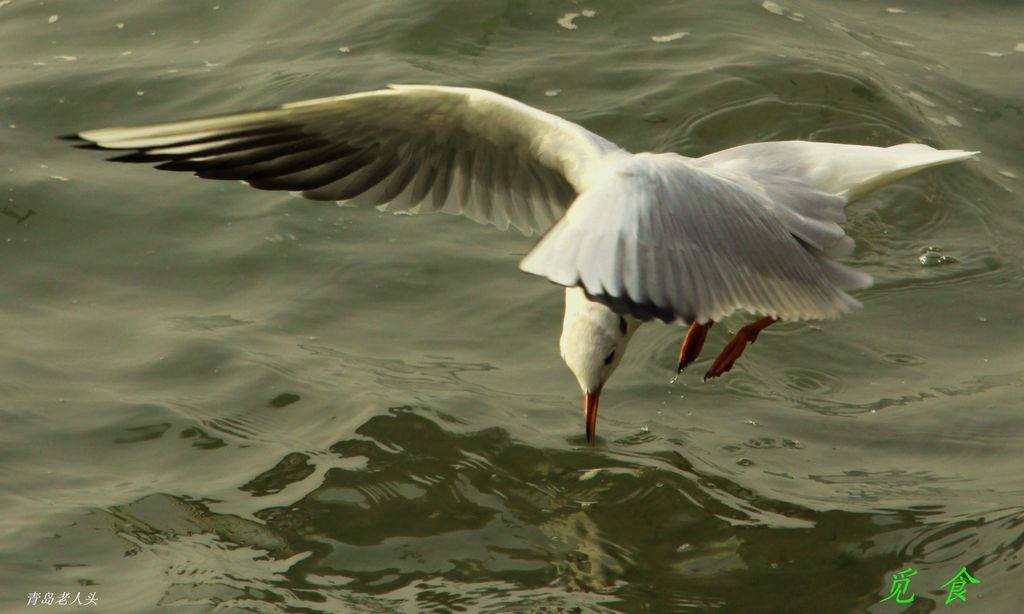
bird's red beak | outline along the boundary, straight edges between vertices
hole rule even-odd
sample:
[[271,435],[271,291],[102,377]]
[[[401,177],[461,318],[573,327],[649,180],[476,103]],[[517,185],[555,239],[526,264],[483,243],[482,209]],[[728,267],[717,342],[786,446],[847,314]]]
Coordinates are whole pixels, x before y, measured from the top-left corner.
[[590,444],[594,446],[596,439],[596,425],[598,406],[601,389],[599,387],[596,391],[590,392],[585,392],[583,401],[584,409],[586,437]]

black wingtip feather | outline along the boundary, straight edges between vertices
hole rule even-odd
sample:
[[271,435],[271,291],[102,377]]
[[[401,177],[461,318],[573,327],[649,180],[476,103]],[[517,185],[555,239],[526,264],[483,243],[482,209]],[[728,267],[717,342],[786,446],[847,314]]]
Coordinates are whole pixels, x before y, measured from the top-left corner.
[[143,152],[130,152],[132,153],[123,154],[105,159],[108,161],[126,163],[151,163],[163,160],[171,159],[171,156],[150,155]]
[[81,137],[80,137],[78,133],[69,133],[71,134],[60,135],[56,137],[58,140],[73,141],[86,141]]
[[195,172],[201,170],[203,167],[202,163],[195,162],[187,159],[173,159],[154,166],[157,170],[172,171],[184,171]]

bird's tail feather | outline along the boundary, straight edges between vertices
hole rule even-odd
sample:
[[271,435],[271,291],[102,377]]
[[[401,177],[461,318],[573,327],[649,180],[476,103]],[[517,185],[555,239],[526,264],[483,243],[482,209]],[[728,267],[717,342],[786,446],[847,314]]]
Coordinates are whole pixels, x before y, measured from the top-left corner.
[[870,146],[794,141],[784,141],[744,145],[705,156],[694,162],[713,170],[744,173],[756,178],[786,177],[801,182],[814,189],[840,197],[846,202],[851,202],[883,186],[924,169],[971,158],[980,152],[957,150],[937,150],[924,144],[908,143],[883,148]]

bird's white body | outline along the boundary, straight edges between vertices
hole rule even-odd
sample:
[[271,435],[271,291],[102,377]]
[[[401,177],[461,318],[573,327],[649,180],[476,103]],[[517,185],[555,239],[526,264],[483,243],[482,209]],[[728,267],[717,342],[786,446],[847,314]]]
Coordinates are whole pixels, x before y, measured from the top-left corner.
[[586,395],[589,437],[599,392],[622,358],[632,333],[645,320],[708,324],[737,309],[790,320],[836,317],[858,303],[846,291],[868,287],[870,277],[836,261],[853,247],[841,227],[845,205],[872,190],[919,170],[968,158],[977,152],[938,150],[918,143],[881,147],[793,141],[743,145],[694,159],[674,154],[631,153],[573,123],[489,91],[465,88],[430,86],[392,86],[388,89],[290,104],[271,110],[148,126],[92,130],[74,136],[90,147],[130,151],[118,161],[159,162],[162,169],[191,171],[202,177],[241,180],[260,189],[289,190],[310,198],[417,213],[435,211],[465,215],[479,222],[545,234],[519,265],[521,269],[567,287],[560,351]]

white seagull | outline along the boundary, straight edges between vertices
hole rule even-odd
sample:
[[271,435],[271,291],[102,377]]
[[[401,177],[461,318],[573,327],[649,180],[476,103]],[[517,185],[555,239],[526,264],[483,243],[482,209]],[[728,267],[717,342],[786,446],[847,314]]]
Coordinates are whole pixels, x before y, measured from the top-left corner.
[[560,343],[561,355],[582,388],[587,440],[594,444],[599,396],[640,324],[653,319],[690,325],[679,355],[679,372],[696,359],[712,324],[737,309],[764,316],[739,330],[706,372],[705,379],[725,373],[761,330],[775,321],[832,318],[860,304],[846,292],[870,286],[870,276],[835,261],[851,252],[853,242],[841,228],[845,205],[875,189],[919,170],[973,157],[977,152],[939,150],[914,142],[887,147],[793,141],[747,144],[694,159],[671,153],[631,153],[573,123],[498,94],[478,89],[421,85],[392,85],[388,89],[286,104],[275,109],[153,125],[90,130],[66,137],[89,149],[129,150],[112,161],[158,163],[158,169],[192,172],[202,178],[240,180],[258,189],[291,191],[316,201],[337,201],[389,211],[460,213],[477,222],[543,235],[518,267],[565,287],[565,311]]

